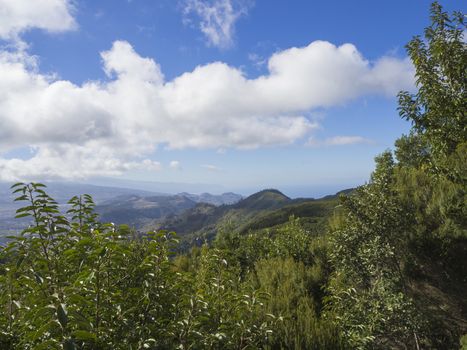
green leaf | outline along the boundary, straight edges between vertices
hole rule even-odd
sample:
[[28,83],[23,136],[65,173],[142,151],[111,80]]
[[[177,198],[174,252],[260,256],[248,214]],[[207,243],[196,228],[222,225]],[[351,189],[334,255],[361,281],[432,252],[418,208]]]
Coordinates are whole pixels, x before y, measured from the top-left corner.
[[37,208],[34,206],[26,206],[21,208],[20,208],[16,210],[17,215],[18,214],[22,212],[29,211],[31,211]]
[[16,265],[16,268],[19,268],[21,265],[25,257],[26,256],[22,255],[18,258]]
[[34,189],[41,187],[45,188],[47,186],[41,183],[34,183],[33,182],[32,187],[36,188]]
[[68,316],[66,306],[65,304],[59,304],[59,305],[57,309],[57,316],[59,321],[63,328],[65,328],[68,322]]
[[103,257],[106,253],[107,251],[107,247],[103,247],[99,253],[99,257]]
[[95,341],[96,339],[96,335],[93,333],[88,331],[82,330],[78,330],[73,332],[74,337],[78,340],[86,341],[86,340],[90,341],[89,340]]
[[26,184],[22,182],[18,182],[16,183],[11,186],[10,185],[10,189],[12,189],[19,186],[23,186]]

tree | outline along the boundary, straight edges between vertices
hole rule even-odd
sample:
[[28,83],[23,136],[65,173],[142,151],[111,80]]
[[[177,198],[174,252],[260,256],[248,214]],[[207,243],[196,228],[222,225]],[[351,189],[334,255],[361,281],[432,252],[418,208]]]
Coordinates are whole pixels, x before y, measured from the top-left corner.
[[455,12],[451,19],[438,3],[434,2],[431,7],[431,26],[425,29],[425,41],[419,36],[414,37],[406,47],[409,55],[415,67],[415,77],[418,90],[416,94],[411,94],[405,91],[399,94],[399,114],[405,119],[411,121],[415,132],[426,139],[429,144],[432,166],[434,171],[448,173],[442,163],[442,159],[455,152],[458,146],[467,141],[467,93],[466,89],[467,79],[467,45],[464,40],[465,26],[465,16],[459,12]]
[[424,40],[417,36],[406,47],[414,65],[418,91],[414,95],[404,91],[399,94],[399,112],[402,117],[412,122],[411,133],[397,140],[395,153],[399,163],[394,163],[390,151],[376,158],[376,169],[371,178],[370,183],[357,189],[353,195],[342,198],[342,206],[336,215],[330,231],[332,265],[335,269],[328,287],[330,295],[328,306],[330,315],[340,326],[348,342],[355,348],[384,348],[410,345],[414,347],[456,347],[460,334],[465,333],[463,326],[454,325],[446,327],[446,316],[437,312],[438,305],[417,290],[417,286],[432,283],[424,276],[435,273],[437,267],[442,266],[442,273],[436,273],[437,289],[442,296],[453,296],[465,306],[464,298],[460,298],[450,282],[454,280],[461,286],[465,285],[467,242],[466,200],[467,100],[466,95],[467,47],[463,37],[465,29],[463,14],[456,13],[450,18],[437,2],[432,4],[431,11],[432,25],[425,30]]
[[342,210],[336,217],[331,229],[330,236],[331,243],[330,256],[332,264],[335,270],[328,287],[331,296],[328,300],[329,315],[339,324],[350,346],[358,349],[371,348],[384,348],[399,342],[418,344],[418,327],[417,316],[410,299],[406,294],[406,282],[402,273],[403,258],[406,254],[407,222],[408,217],[401,206],[394,188],[394,162],[390,152],[386,152],[376,158],[376,169],[369,184],[359,187],[354,194],[342,197]]

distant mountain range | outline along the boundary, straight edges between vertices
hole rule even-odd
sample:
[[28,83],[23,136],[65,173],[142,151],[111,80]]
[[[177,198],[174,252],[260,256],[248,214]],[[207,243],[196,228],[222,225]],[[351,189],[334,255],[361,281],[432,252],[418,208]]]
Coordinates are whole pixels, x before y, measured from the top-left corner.
[[138,229],[153,225],[168,217],[180,214],[185,211],[192,208],[201,203],[215,207],[221,205],[233,204],[242,199],[242,196],[232,193],[226,193],[219,195],[214,195],[207,193],[203,193],[199,195],[185,193],[181,193],[176,195],[160,195],[150,196],[128,195],[119,196],[104,202],[96,207],[96,211],[100,214],[101,220],[105,222],[112,222],[116,224],[127,224]]
[[[231,192],[218,195],[214,195],[207,193],[196,194],[182,193],[175,195],[141,189],[105,186],[68,182],[44,182],[47,187],[46,192],[60,204],[63,211],[67,210],[67,201],[75,195],[84,194],[92,195],[103,220],[119,223],[127,223],[135,227],[143,227],[147,216],[152,220],[174,214],[193,207],[197,204],[202,202],[216,205],[231,204],[239,201],[243,196]],[[22,202],[15,202],[10,187],[13,183],[0,182],[0,242],[2,236],[15,233],[27,226],[29,222],[29,218],[14,219],[16,209],[26,204]]]
[[[175,195],[128,188],[61,182],[46,183],[47,192],[61,204],[63,211],[67,209],[66,203],[72,196],[87,193],[92,195],[97,205],[95,210],[99,213],[101,221],[127,225],[141,232],[160,229],[174,231],[181,237],[199,237],[212,238],[221,229],[226,228],[242,233],[247,231],[273,227],[287,221],[291,215],[302,218],[305,223],[315,225],[323,221],[337,204],[338,194],[352,191],[347,190],[319,199],[302,198],[292,199],[275,189],[267,189],[244,198],[240,195],[231,192],[215,195],[207,193],[195,194],[184,192]],[[25,203],[14,202],[9,188],[11,184],[0,183],[0,237],[20,231],[29,223],[28,219],[14,219],[15,210]]]
[[180,213],[169,216],[164,220],[160,220],[151,223],[154,227],[147,225],[142,230],[157,229],[163,229],[176,232],[180,236],[203,237],[207,239],[213,238],[219,230],[225,229],[241,233],[245,233],[249,231],[273,227],[284,223],[289,220],[290,216],[300,217],[305,224],[317,225],[324,220],[338,203],[338,196],[342,193],[350,193],[351,189],[342,191],[334,195],[327,196],[321,199],[291,199],[276,189],[267,189],[254,194],[234,204],[218,206],[202,203]]
[[[119,224],[126,223],[140,232],[162,229],[176,232],[178,236],[186,238],[202,237],[208,239],[213,238],[220,229],[227,229],[242,233],[254,230],[273,227],[288,221],[290,216],[301,217],[305,224],[315,225],[321,223],[338,203],[337,199],[339,194],[351,191],[347,190],[319,199],[291,199],[276,189],[267,189],[240,200],[239,196],[230,193],[219,196],[195,195],[180,194],[175,196],[155,196],[147,197],[133,196],[116,198],[97,207],[103,221]],[[206,199],[210,199],[212,197],[217,199],[207,203]],[[231,204],[228,204],[227,199],[231,199]]]
[[[67,210],[66,202],[75,195],[84,194],[91,194],[97,204],[118,196],[133,194],[144,196],[149,195],[155,195],[155,193],[148,191],[114,187],[100,186],[67,182],[45,182],[47,193],[61,205],[63,211]],[[25,228],[30,222],[30,218],[14,219],[16,209],[26,205],[26,202],[14,202],[15,196],[11,194],[10,187],[13,183],[0,182],[0,244],[2,240],[2,237],[16,233]]]
[[185,192],[197,194],[206,193],[212,193],[219,194],[227,191],[225,188],[219,185],[212,184],[196,183],[165,182],[132,180],[117,178],[103,177],[89,179],[88,183],[100,186],[123,188],[127,188],[148,191],[157,193],[174,194]]

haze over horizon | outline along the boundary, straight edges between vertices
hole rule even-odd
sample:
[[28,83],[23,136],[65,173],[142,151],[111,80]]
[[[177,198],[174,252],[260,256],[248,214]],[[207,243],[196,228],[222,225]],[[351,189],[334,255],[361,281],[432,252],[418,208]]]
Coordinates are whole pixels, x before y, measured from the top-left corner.
[[[278,187],[229,187],[220,185],[204,183],[194,183],[162,182],[129,180],[116,178],[103,177],[101,178],[93,178],[81,181],[62,180],[60,181],[42,181],[47,187],[49,191],[63,191],[66,187],[68,196],[87,193],[93,196],[96,201],[99,201],[102,190],[107,194],[110,190],[115,189],[125,190],[125,193],[139,195],[152,195],[156,194],[161,195],[176,195],[184,193],[192,195],[199,195],[204,194],[219,195],[231,193],[238,194],[245,198],[260,191],[274,189],[293,199],[298,198],[321,198],[347,189],[356,187],[363,184],[351,184],[346,186],[332,185],[294,185]],[[10,187],[15,182],[7,181],[0,181],[0,189],[3,189],[3,194],[7,197],[7,202],[11,202],[14,197],[11,193]],[[67,201],[70,199],[66,196],[60,199]],[[113,197],[120,195],[118,191]]]
[[[393,146],[395,139],[409,130],[410,124],[400,119],[397,110],[397,92],[413,89],[413,69],[403,46],[428,23],[429,1],[377,3],[363,0],[350,3],[339,1],[318,2],[298,1],[292,4],[278,1],[252,0],[102,1],[76,0],[0,1],[0,141],[0,180],[7,181],[79,181],[91,183],[111,178],[117,181],[203,184],[245,194],[268,188],[276,188],[293,197],[324,195],[365,183],[374,167],[373,156]],[[440,1],[447,11],[461,5],[455,1]]]

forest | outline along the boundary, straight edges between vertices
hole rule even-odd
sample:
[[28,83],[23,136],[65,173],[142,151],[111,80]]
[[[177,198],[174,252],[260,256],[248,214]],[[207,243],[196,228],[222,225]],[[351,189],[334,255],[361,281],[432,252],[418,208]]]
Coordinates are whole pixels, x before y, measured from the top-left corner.
[[374,171],[366,184],[340,195],[322,220],[307,222],[293,215],[283,224],[249,226],[247,230],[237,230],[227,225],[203,244],[182,249],[176,233],[168,231],[137,232],[127,225],[100,222],[91,195],[79,195],[70,199],[68,212],[63,213],[41,183],[16,183],[11,187],[17,201],[25,204],[15,216],[30,219],[32,224],[0,248],[0,349],[372,349],[467,349],[467,107],[466,84],[467,57],[465,17],[462,13],[447,13],[435,2],[431,8],[431,25],[407,44],[406,50],[415,68],[417,92],[399,92],[399,115],[412,125],[410,133],[396,140],[394,148],[376,156]]

